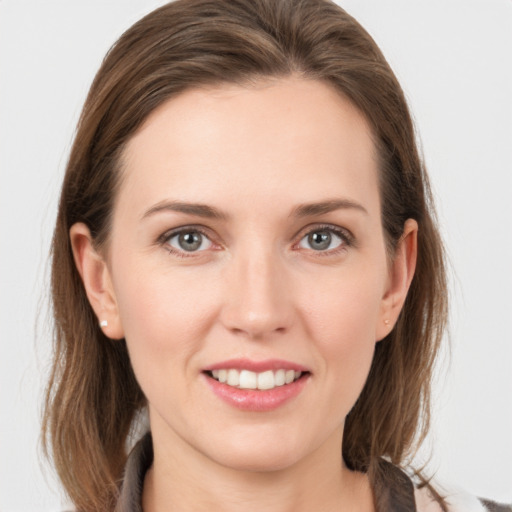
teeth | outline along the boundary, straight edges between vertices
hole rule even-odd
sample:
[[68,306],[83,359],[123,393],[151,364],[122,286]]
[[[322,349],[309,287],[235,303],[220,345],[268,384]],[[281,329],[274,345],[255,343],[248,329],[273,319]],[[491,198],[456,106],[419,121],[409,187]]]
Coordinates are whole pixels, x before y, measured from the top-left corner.
[[275,373],[274,378],[276,387],[277,386],[281,386],[285,384],[286,382],[286,371],[284,370],[279,370]]
[[271,371],[267,371],[265,372],[259,373],[257,376],[257,385],[258,389],[263,390],[273,389],[275,386],[275,380],[274,373]]
[[270,370],[258,373],[247,370],[243,370],[239,371],[235,369],[220,369],[211,371],[212,376],[221,383],[225,383],[231,386],[243,389],[250,389],[267,390],[289,384],[301,377],[302,372],[298,371],[280,369],[276,371]]
[[228,385],[238,387],[240,383],[240,373],[235,369],[229,369],[227,372],[227,381],[226,381]]
[[[239,387],[242,389],[258,389],[258,377],[256,373],[247,370],[243,370],[240,372]],[[237,370],[232,370],[235,371]]]

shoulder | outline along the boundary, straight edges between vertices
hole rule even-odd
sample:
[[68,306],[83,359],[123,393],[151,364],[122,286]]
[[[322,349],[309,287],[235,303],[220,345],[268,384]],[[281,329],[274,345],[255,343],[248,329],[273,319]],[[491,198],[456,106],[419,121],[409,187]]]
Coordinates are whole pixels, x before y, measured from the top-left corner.
[[[480,499],[466,492],[459,490],[449,490],[441,489],[440,492],[444,497],[448,508],[448,512],[512,512],[512,506],[500,504],[487,500]],[[427,487],[415,489],[415,499],[417,512],[443,512],[442,508],[432,495],[430,491]]]

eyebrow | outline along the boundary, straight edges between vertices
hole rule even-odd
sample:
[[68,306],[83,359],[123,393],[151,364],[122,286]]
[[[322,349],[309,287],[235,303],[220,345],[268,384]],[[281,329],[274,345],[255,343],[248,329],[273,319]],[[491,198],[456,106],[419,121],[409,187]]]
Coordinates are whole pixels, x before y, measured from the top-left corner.
[[[158,213],[165,212],[174,212],[192,215],[200,217],[221,220],[227,220],[229,216],[216,208],[205,204],[174,201],[168,201],[164,200],[151,207],[143,214],[142,219],[144,219]],[[351,200],[345,199],[333,199],[320,202],[302,204],[295,207],[290,216],[300,218],[304,217],[321,215],[342,209],[354,209],[362,212],[368,214],[367,210],[360,204]]]
[[166,201],[164,200],[151,207],[143,214],[142,219],[144,219],[160,212],[175,212],[187,214],[205,218],[210,218],[222,220],[226,220],[229,216],[227,214],[211,206],[199,203],[191,203],[175,201]]
[[291,215],[299,218],[326,214],[341,209],[353,209],[358,210],[367,215],[368,211],[360,204],[348,199],[334,199],[320,202],[302,204],[294,208]]

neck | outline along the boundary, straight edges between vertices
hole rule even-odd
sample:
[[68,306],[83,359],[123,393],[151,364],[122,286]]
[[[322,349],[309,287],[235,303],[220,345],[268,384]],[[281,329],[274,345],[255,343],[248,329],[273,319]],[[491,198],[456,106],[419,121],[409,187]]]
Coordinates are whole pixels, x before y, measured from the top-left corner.
[[198,512],[216,510],[225,512],[240,511],[242,506],[247,510],[257,510],[261,512],[304,512],[313,510],[332,511],[374,511],[371,489],[366,475],[351,471],[344,465],[341,455],[342,431],[338,432],[305,458],[286,467],[269,471],[256,471],[227,467],[197,452],[191,453],[191,447],[180,439],[162,439],[153,430],[154,462],[146,476],[143,493],[143,511],[151,512],[194,510]]

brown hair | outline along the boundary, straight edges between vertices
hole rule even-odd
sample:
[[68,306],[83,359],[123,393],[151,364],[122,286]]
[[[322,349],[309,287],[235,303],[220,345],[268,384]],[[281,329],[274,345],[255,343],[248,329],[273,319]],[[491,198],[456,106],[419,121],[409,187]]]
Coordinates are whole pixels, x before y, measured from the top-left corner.
[[107,243],[113,204],[119,182],[119,159],[127,142],[155,108],[186,89],[226,82],[244,84],[263,77],[283,77],[293,74],[330,84],[360,109],[372,127],[380,161],[380,184],[383,226],[390,254],[401,236],[405,221],[411,217],[419,223],[418,260],[414,279],[397,325],[388,337],[378,344],[369,376],[362,393],[346,421],[342,453],[348,467],[368,473],[374,483],[382,470],[382,456],[398,465],[404,464],[427,432],[429,421],[430,381],[446,318],[446,286],[442,245],[435,224],[429,183],[415,143],[414,129],[401,87],[375,42],[353,18],[329,0],[179,0],[155,10],[131,27],[108,53],[94,80],[82,112],[63,185],[53,241],[52,292],[55,323],[55,357],[47,395],[42,434],[47,452],[51,451],[59,476],[79,511],[111,510],[114,506],[126,456],[126,441],[137,413],[146,403],[133,374],[124,341],[108,340],[99,329],[74,263],[69,238],[69,228],[78,221],[86,223],[98,247]]

